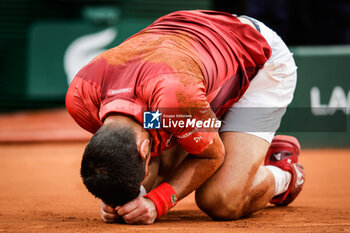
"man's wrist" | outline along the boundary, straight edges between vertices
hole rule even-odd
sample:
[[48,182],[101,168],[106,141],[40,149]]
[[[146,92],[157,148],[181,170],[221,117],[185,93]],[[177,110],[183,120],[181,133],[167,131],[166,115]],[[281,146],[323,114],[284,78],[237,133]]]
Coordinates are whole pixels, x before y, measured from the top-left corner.
[[177,202],[177,196],[173,188],[167,183],[162,183],[156,188],[144,196],[145,197],[149,198],[154,204],[156,208],[157,212],[157,219],[158,219],[163,216],[168,212],[168,210],[175,206]]

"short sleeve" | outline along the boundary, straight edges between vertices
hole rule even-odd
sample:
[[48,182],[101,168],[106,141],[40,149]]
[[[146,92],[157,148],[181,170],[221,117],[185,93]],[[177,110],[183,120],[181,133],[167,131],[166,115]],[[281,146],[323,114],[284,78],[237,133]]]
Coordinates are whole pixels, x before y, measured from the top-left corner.
[[188,74],[180,74],[175,74],[163,75],[157,78],[157,82],[152,86],[152,90],[147,94],[152,95],[152,97],[149,103],[151,111],[159,111],[161,114],[161,125],[162,129],[169,133],[186,151],[192,154],[199,154],[211,144],[216,134],[218,128],[216,128],[218,121],[213,113],[207,100],[204,83],[202,79]]
[[66,96],[66,108],[69,113],[79,126],[93,134],[102,126],[102,122],[100,119],[98,114],[100,101],[100,94],[97,86],[91,82],[84,80],[79,77],[75,77],[69,87]]

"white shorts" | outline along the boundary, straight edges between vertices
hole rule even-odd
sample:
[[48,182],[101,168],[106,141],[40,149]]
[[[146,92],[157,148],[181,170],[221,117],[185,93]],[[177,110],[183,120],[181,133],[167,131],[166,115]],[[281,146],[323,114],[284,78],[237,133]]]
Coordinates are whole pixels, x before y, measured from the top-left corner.
[[296,72],[297,68],[293,59],[293,55],[280,37],[263,23],[251,18],[260,27],[260,31],[272,49],[272,55],[261,70],[256,75],[245,93],[239,101],[232,106],[222,118],[222,126],[219,132],[243,132],[255,135],[271,143],[275,133],[279,127],[282,117],[286,111],[286,107],[291,103],[296,85],[297,77]]

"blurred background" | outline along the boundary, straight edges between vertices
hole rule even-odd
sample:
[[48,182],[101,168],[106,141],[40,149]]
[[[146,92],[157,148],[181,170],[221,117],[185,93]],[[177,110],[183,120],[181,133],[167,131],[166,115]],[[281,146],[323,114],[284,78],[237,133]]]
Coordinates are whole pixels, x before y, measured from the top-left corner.
[[107,49],[116,46],[128,37],[142,29],[161,16],[177,10],[206,9],[223,11],[240,15],[248,15],[262,21],[278,33],[294,53],[298,69],[298,85],[292,105],[289,107],[281,125],[280,132],[298,136],[305,147],[350,147],[350,33],[350,4],[348,0],[239,0],[234,1],[210,0],[52,0],[0,0],[0,114],[3,116],[10,113],[53,108],[63,108],[66,90],[76,72],[98,54]]

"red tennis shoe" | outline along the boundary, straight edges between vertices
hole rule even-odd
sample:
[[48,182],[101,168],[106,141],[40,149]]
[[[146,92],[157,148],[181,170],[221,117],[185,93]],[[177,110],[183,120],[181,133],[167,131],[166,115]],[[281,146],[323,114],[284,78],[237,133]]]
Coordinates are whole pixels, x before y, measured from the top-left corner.
[[292,177],[287,191],[282,194],[276,196],[269,202],[276,205],[286,206],[292,202],[298,195],[300,193],[305,180],[305,176],[304,169],[298,162],[298,158],[300,151],[300,145],[298,141],[295,137],[283,135],[277,135],[273,139],[265,158],[265,165],[271,165],[276,166],[282,169],[282,170],[290,172],[292,175]]

